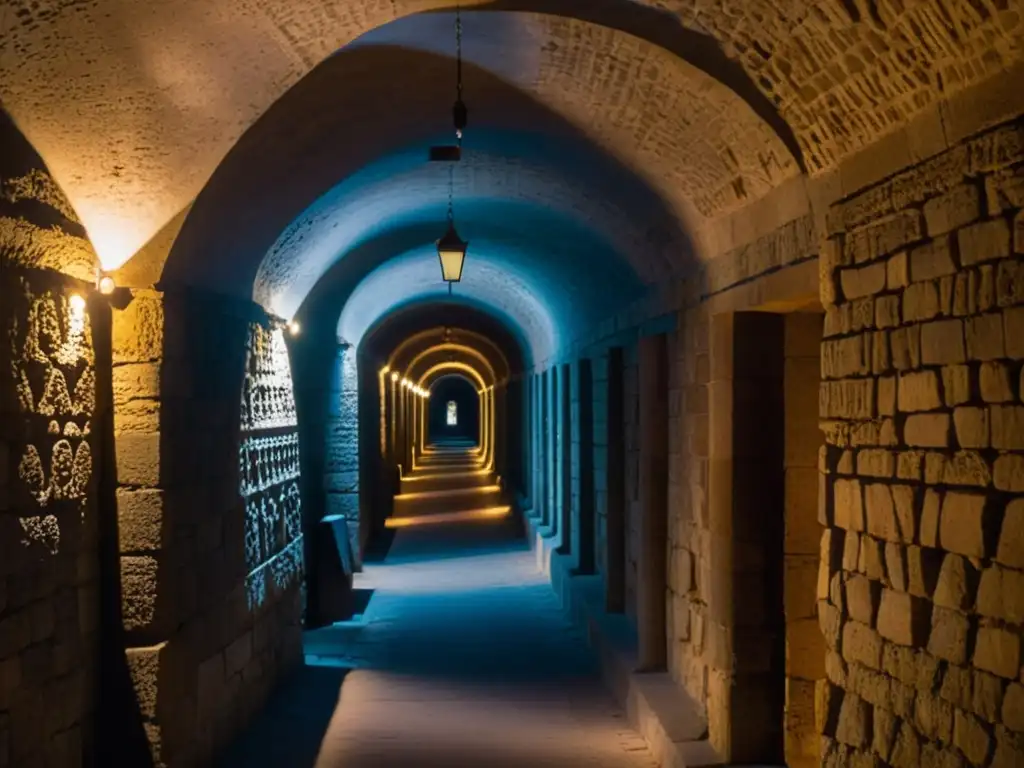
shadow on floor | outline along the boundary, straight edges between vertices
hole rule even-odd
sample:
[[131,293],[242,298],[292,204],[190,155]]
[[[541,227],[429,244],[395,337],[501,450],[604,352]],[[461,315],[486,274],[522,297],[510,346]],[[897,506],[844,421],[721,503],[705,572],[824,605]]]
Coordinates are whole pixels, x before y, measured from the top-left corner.
[[336,667],[305,666],[296,671],[272,696],[266,707],[219,762],[219,768],[313,768],[332,717],[338,704],[344,679],[350,670]]

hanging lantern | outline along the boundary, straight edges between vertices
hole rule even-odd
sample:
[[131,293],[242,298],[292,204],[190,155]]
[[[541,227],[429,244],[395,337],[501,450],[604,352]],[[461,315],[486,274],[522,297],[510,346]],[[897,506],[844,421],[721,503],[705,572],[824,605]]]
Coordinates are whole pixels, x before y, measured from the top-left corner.
[[450,284],[461,280],[466,252],[469,244],[460,238],[455,228],[454,221],[450,219],[447,231],[436,243],[443,279]]

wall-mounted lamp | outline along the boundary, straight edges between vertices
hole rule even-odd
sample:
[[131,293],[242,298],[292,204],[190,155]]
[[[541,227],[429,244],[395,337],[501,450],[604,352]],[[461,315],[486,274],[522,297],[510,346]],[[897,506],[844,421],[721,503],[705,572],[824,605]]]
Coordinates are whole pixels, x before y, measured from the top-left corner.
[[287,329],[290,335],[294,337],[299,336],[301,329],[301,325],[297,321],[293,320],[287,323]]
[[98,271],[97,288],[102,295],[109,296],[116,290],[116,284],[112,276]]
[[80,294],[74,293],[69,296],[68,305],[72,313],[80,316],[85,312],[86,306],[86,299]]

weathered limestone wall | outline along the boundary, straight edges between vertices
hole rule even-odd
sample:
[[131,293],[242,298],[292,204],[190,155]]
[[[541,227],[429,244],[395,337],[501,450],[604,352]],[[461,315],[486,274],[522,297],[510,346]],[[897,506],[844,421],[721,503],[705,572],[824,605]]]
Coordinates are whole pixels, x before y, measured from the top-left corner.
[[102,471],[102,427],[110,415],[109,395],[97,395],[97,358],[106,354],[102,339],[109,334],[109,315],[104,306],[84,302],[95,267],[95,254],[71,206],[42,163],[6,114],[0,109],[0,767],[50,765],[71,768],[85,764],[92,755],[100,613],[99,497],[97,481]]
[[[110,404],[96,402],[94,335],[106,332],[102,307],[90,312],[83,299],[89,287],[56,272],[0,267],[0,546],[0,767],[9,768],[32,765],[79,766],[92,749],[99,616],[98,571],[99,567],[97,477],[99,472],[98,427]],[[6,258],[10,243],[2,243]]]
[[976,137],[831,207],[830,237],[822,258],[822,301],[828,306],[822,352],[821,416],[826,425],[827,446],[823,453],[821,571],[818,584],[819,616],[828,645],[828,684],[820,691],[826,765],[847,765],[881,759],[898,768],[922,765],[1016,766],[1024,764],[1024,688],[1021,684],[1021,634],[1024,623],[1024,411],[1020,380],[1024,333],[1024,120]]
[[301,604],[302,542],[300,529],[298,439],[288,357],[282,334],[256,307],[228,305],[219,299],[192,294],[137,291],[125,310],[115,313],[113,347],[123,623],[130,671],[156,764],[174,766],[207,765],[261,704],[277,678],[301,657]]

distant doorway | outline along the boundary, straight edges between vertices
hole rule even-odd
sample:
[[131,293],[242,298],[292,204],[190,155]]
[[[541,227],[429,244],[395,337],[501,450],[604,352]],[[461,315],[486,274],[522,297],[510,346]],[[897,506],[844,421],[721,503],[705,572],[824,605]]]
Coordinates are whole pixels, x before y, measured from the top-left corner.
[[431,444],[453,439],[471,441],[476,443],[480,442],[480,398],[473,384],[461,376],[453,375],[441,378],[432,385],[428,402],[426,443]]

